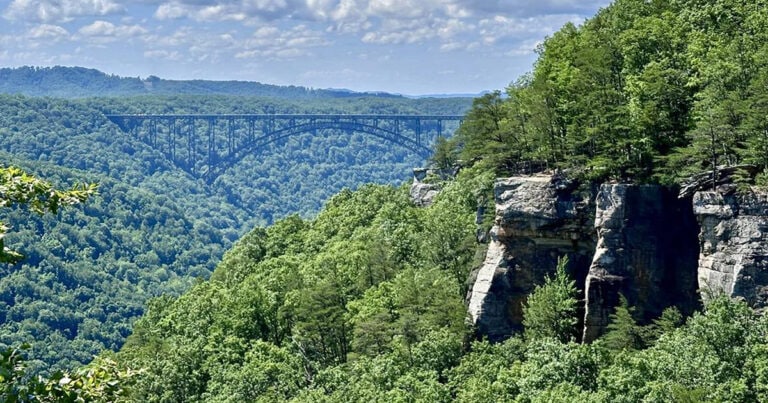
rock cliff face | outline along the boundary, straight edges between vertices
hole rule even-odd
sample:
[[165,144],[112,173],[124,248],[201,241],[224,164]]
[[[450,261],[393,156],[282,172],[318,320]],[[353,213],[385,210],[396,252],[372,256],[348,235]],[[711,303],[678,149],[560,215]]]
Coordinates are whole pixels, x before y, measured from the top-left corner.
[[700,256],[698,268],[698,281],[702,296],[705,300],[712,292],[724,292],[731,296],[744,298],[751,306],[764,309],[768,306],[768,193],[751,193],[743,195],[733,194],[726,195],[711,192],[697,192],[693,197],[693,209],[699,224],[700,232]]
[[584,294],[583,337],[587,342],[602,334],[621,294],[627,298],[643,322],[653,319],[666,307],[676,305],[686,314],[698,307],[697,272],[699,257],[698,226],[689,199],[678,199],[678,190],[655,186],[605,184],[598,189],[578,189],[572,184],[559,178],[542,176],[501,179],[495,183],[496,217],[485,261],[479,269],[469,297],[469,315],[479,334],[491,340],[501,340],[522,329],[522,308],[527,297],[545,277],[554,273],[558,257],[568,255],[570,262],[568,270]]
[[571,183],[556,177],[542,176],[538,177],[520,177],[498,180],[495,184],[496,217],[494,225],[490,232],[490,242],[484,263],[479,269],[468,299],[470,317],[478,332],[491,340],[501,340],[522,329],[522,308],[524,302],[536,285],[542,283],[545,277],[554,272],[558,257],[568,254],[570,263],[569,272],[573,273],[579,282],[583,282],[590,264],[594,250],[595,238],[591,229],[594,208],[590,204],[590,192],[578,192]]
[[606,184],[601,186],[596,196],[595,228],[598,240],[594,256],[585,285],[585,297],[584,341],[592,341],[603,333],[616,306],[619,302],[619,293],[625,296],[641,322],[647,322],[660,315],[665,307],[676,306],[684,313],[691,313],[697,306],[697,286],[696,275],[698,255],[697,228],[689,199],[678,200],[678,190],[652,185],[643,186],[620,184]]

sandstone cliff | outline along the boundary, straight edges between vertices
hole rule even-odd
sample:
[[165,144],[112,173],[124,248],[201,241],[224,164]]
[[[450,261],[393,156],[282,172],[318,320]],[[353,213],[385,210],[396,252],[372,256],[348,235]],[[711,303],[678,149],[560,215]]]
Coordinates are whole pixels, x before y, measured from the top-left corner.
[[[554,273],[558,256],[569,255],[569,270],[583,294],[583,338],[588,342],[602,335],[622,293],[634,307],[639,320],[645,324],[659,315],[665,307],[676,306],[686,315],[700,306],[698,288],[703,266],[709,271],[707,275],[734,295],[741,295],[758,303],[765,303],[768,288],[761,288],[752,283],[768,284],[763,264],[768,264],[768,258],[762,247],[762,229],[768,229],[768,219],[758,220],[752,217],[741,223],[721,224],[722,218],[750,212],[768,217],[768,202],[736,208],[723,201],[702,198],[702,193],[696,196],[700,201],[695,214],[690,198],[679,198],[677,189],[653,185],[605,184],[597,188],[578,187],[560,177],[534,176],[500,179],[495,182],[496,216],[485,261],[479,269],[469,296],[469,316],[479,334],[491,340],[501,340],[522,329],[522,307],[527,297],[545,277]],[[745,243],[750,244],[753,252],[745,252],[740,264],[726,257],[745,250]],[[699,222],[702,230],[702,264],[699,255]],[[709,263],[708,256],[712,255],[717,264]],[[738,233],[732,241],[722,240]]]
[[479,334],[486,336],[490,340],[501,340],[522,329],[522,309],[525,299],[544,278],[554,272],[558,257],[568,254],[570,263],[569,272],[573,274],[579,283],[583,283],[594,251],[595,238],[592,229],[593,208],[590,204],[591,191],[578,191],[572,183],[558,177],[536,176],[501,179],[495,183],[496,219],[490,234],[490,242],[484,263],[479,269],[469,296],[469,315]]
[[723,292],[731,296],[744,298],[752,307],[761,308],[768,306],[768,193],[724,194],[719,192],[707,191],[693,194],[693,209],[699,224],[700,232],[700,250],[701,254],[698,264],[698,280],[702,296],[705,300],[711,293]]
[[659,316],[664,309],[670,306],[677,306],[683,313],[690,314],[698,305],[696,274],[698,255],[697,229],[689,199],[678,199],[678,190],[655,185],[604,184],[600,186],[596,196],[595,227],[598,242],[585,284],[585,315],[583,336],[585,341],[593,340],[603,333],[619,300],[619,294],[625,295],[641,323],[646,323]]

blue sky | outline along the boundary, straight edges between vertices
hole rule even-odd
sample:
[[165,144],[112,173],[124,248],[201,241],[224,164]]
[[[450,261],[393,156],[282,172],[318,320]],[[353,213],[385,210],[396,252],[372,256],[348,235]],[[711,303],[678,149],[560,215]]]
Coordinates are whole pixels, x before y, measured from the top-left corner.
[[127,77],[154,75],[171,79],[249,80],[272,84],[305,86],[315,88],[345,88],[358,91],[383,91],[416,95],[442,93],[478,93],[485,90],[502,89],[531,68],[536,45],[568,21],[580,23],[610,2],[605,0],[164,0],[0,0],[0,66],[83,66]]

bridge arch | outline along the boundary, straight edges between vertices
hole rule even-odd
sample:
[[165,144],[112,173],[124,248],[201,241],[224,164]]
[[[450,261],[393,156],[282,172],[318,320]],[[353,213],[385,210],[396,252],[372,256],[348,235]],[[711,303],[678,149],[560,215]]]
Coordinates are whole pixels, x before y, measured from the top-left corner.
[[327,121],[319,121],[300,124],[277,130],[256,138],[250,143],[237,150],[234,154],[212,164],[209,171],[202,174],[207,183],[211,183],[228,169],[234,166],[247,156],[265,146],[290,137],[304,133],[309,133],[320,130],[340,130],[367,134],[399,145],[426,159],[432,154],[430,147],[426,146],[415,140],[392,130],[385,129],[369,124],[357,122]]

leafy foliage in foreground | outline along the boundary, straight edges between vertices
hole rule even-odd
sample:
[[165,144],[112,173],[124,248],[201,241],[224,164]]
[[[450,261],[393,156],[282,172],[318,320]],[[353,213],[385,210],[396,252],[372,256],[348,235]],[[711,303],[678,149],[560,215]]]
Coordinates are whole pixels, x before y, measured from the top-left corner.
[[98,358],[86,366],[71,372],[57,371],[47,378],[40,376],[35,376],[28,374],[24,354],[29,345],[23,345],[19,348],[8,348],[0,353],[0,401],[7,402],[117,402],[128,401],[129,389],[135,377],[140,371],[122,368],[113,360],[106,358]]
[[504,98],[500,92],[491,93],[475,100],[458,140],[464,161],[482,160],[499,172],[522,171],[538,167],[578,169],[587,178],[667,182],[718,166],[749,163],[764,171],[768,166],[768,105],[765,88],[768,81],[768,10],[765,0],[749,1],[718,0],[710,1],[688,0],[655,1],[617,0],[580,26],[568,24],[543,42],[533,71],[508,87]]
[[[33,177],[17,167],[0,167],[0,208],[5,207],[23,206],[38,214],[49,212],[56,214],[61,207],[81,203],[94,194],[96,189],[96,184],[75,185],[72,189],[66,191],[55,189],[49,182]],[[0,220],[0,263],[16,263],[23,257],[19,252],[11,250],[4,246],[4,240],[8,227]]]

